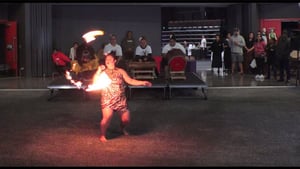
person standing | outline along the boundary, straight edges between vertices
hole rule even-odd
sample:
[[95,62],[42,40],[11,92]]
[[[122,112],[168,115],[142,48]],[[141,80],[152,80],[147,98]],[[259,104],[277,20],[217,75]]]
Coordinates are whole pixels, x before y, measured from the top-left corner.
[[[128,135],[126,128],[129,124],[130,120],[130,112],[128,108],[127,101],[125,93],[125,82],[131,85],[140,86],[150,86],[153,84],[148,81],[144,81],[133,79],[128,75],[124,69],[116,67],[116,61],[117,63],[116,57],[113,53],[109,53],[104,56],[105,66],[99,66],[98,70],[93,78],[96,79],[103,73],[107,75],[112,82],[106,87],[100,89],[101,96],[100,101],[101,99],[101,106],[102,118],[100,124],[100,142],[107,142],[106,132],[114,112],[118,113],[119,116],[121,120],[120,128],[121,126],[121,131],[124,135]],[[88,87],[85,91],[92,91]]]
[[270,79],[271,73],[271,69],[273,72],[273,74],[275,81],[277,77],[276,62],[275,64],[276,52],[275,54],[276,50],[276,42],[275,38],[271,38],[270,40],[269,38],[269,42],[266,47],[267,59],[267,75],[266,79]]
[[200,46],[200,58],[205,59],[207,56],[207,41],[204,35],[202,35],[201,41],[200,44],[199,48]]
[[223,47],[222,43],[220,39],[220,35],[216,35],[216,39],[215,40],[212,44],[211,46],[212,56],[212,69],[215,68],[217,68],[217,72],[219,76],[220,73],[220,68],[222,68],[222,55]]
[[134,50],[136,46],[135,40],[133,36],[133,32],[131,31],[127,31],[125,37],[122,39],[121,44],[124,59],[127,60],[132,60],[134,56]]
[[255,39],[254,34],[253,32],[249,32],[248,37],[246,40],[245,50],[244,57],[244,73],[251,73],[249,72],[253,69],[250,68],[250,64],[254,57],[254,47]]
[[239,73],[242,75],[243,75],[243,60],[244,62],[243,53],[243,49],[245,45],[245,41],[243,36],[240,35],[240,30],[237,28],[235,28],[233,32],[233,36],[231,36],[230,43],[231,48],[232,64],[232,74],[234,73],[236,64],[238,64],[240,71]]
[[279,37],[277,45],[276,53],[277,59],[277,63],[279,63],[280,75],[280,79],[277,81],[284,81],[284,70],[286,74],[286,82],[289,82],[290,78],[290,68],[289,61],[291,49],[291,45],[290,40],[289,38],[286,30],[285,29],[280,37]]
[[266,50],[265,52],[266,44],[264,40],[263,40],[261,35],[259,34],[258,33],[256,40],[256,42],[254,44],[254,56],[256,61],[257,67],[257,75],[255,77],[256,80],[264,80],[264,66],[266,55]]
[[231,57],[231,53],[230,42],[231,34],[229,31],[226,36],[226,38],[223,43],[224,59],[224,71],[225,75],[226,75],[231,72],[231,63],[232,65]]
[[269,40],[274,39],[276,42],[277,40],[277,36],[275,30],[274,32],[274,28],[270,28],[270,33],[269,31],[268,38]]
[[262,28],[261,35],[261,36],[265,43],[266,45],[268,42],[267,33],[266,28]]
[[77,59],[76,56],[76,51],[79,45],[79,43],[78,42],[74,42],[72,47],[70,48],[69,57],[72,61],[76,59]]

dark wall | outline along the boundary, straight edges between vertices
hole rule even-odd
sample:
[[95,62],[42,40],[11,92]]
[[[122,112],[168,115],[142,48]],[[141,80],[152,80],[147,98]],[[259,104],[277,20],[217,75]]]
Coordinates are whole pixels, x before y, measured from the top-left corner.
[[259,10],[260,18],[268,19],[277,18],[300,18],[300,8],[298,4],[299,3],[294,3],[288,2],[286,3],[273,3],[263,4],[259,4]]
[[8,5],[5,3],[1,4],[0,5],[0,20],[7,20],[8,16]]
[[76,41],[82,42],[81,36],[85,33],[91,30],[98,29],[104,30],[105,35],[97,38],[92,44],[96,51],[100,47],[102,43],[107,43],[109,38],[109,34],[116,34],[118,38],[118,43],[120,44],[122,39],[127,31],[131,29],[136,40],[142,35],[146,36],[152,48],[154,55],[160,55],[161,51],[160,40],[161,32],[160,34],[161,26],[161,15],[160,6],[148,5],[130,5],[132,6],[124,5],[73,5],[53,5],[53,41],[54,39],[53,45],[59,48],[68,55],[73,42]]

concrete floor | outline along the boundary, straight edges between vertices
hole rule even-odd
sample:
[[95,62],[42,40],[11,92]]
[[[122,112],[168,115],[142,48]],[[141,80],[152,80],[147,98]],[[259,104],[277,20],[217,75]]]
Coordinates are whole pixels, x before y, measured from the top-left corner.
[[[46,88],[53,78],[0,78],[0,166],[287,166],[300,166],[300,129],[299,125],[300,117],[300,88],[292,81],[288,84],[267,79],[263,82],[253,82],[253,75],[216,76],[210,71],[197,71],[205,79],[208,85],[208,100],[193,98],[189,99],[177,97],[167,100],[159,98],[161,93],[156,90],[150,91],[135,91],[135,97],[128,101],[132,121],[129,127],[130,136],[122,136],[118,130],[119,120],[117,116],[112,119],[108,132],[109,141],[105,143],[99,142],[99,122],[101,118],[101,113],[99,109],[99,97],[97,93],[90,93],[88,99],[84,99],[81,92],[74,90],[67,90],[59,91],[54,99],[48,102],[49,92]],[[197,95],[198,90],[176,90],[174,95]]]

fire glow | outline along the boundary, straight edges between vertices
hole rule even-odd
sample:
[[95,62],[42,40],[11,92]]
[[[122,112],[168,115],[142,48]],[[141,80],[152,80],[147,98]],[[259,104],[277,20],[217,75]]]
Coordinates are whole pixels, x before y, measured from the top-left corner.
[[96,39],[95,36],[104,35],[104,31],[100,30],[95,30],[97,31],[91,31],[83,35],[82,38],[84,38],[87,43],[88,43]]
[[[87,88],[83,88],[84,90],[88,92],[93,91],[100,90],[104,88],[105,88],[111,84],[111,80],[105,72],[99,67],[93,78],[92,83],[87,86]],[[75,81],[70,74],[69,70],[68,72],[67,70],[65,76],[67,80],[68,80],[79,89],[82,89],[83,82],[79,81]]]
[[111,84],[111,80],[108,76],[104,71],[99,71],[100,68],[98,68],[98,70],[96,74],[94,75],[93,82],[93,83],[87,86],[89,87],[85,90],[89,92],[91,91],[100,90],[104,88],[105,88]]
[[71,76],[69,71],[66,71],[66,72],[65,76],[67,80],[68,80],[79,89],[81,88],[83,83],[81,81],[77,81],[73,80],[72,76]]

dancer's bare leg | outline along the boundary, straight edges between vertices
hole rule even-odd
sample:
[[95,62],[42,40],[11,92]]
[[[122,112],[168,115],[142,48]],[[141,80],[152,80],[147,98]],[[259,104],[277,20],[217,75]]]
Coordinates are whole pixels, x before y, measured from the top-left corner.
[[109,108],[105,108],[103,109],[102,110],[102,119],[100,123],[100,140],[101,142],[105,142],[107,141],[106,136],[106,131],[113,115],[113,110]]
[[118,112],[121,120],[121,125],[120,123],[121,130],[124,135],[129,135],[129,134],[126,130],[126,128],[128,125],[130,121],[130,113],[129,111],[125,111],[123,112]]

